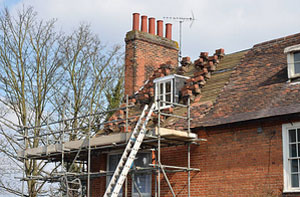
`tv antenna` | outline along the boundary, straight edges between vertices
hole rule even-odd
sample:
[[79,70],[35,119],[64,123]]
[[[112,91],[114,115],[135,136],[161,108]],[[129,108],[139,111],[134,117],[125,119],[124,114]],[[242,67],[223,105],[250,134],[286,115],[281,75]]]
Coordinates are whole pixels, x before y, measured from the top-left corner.
[[187,18],[183,17],[173,17],[169,16],[167,17],[163,17],[164,19],[173,20],[177,22],[179,22],[179,58],[181,61],[182,55],[182,23],[187,21],[191,21],[191,23],[189,27],[191,28],[193,24],[193,23],[196,19],[194,17],[193,11],[191,11],[191,13],[192,17]]

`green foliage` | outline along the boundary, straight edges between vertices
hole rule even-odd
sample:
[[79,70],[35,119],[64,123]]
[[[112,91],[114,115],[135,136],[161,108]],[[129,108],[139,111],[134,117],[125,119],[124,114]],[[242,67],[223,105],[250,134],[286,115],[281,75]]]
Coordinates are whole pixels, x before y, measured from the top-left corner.
[[[105,93],[108,104],[107,110],[109,110],[114,109],[119,107],[123,99],[124,95],[124,80],[123,73],[125,72],[121,72],[121,73],[115,86],[106,90],[106,93]],[[107,113],[106,121],[107,120],[111,117],[114,112],[114,111]]]

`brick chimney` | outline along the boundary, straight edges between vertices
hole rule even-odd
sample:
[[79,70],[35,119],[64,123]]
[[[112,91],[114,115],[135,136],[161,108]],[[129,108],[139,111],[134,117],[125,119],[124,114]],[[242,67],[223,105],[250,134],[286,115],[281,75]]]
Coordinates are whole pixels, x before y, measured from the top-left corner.
[[172,40],[171,41],[172,33],[172,24],[166,24],[165,37],[163,37],[163,21],[158,19],[157,24],[157,32],[155,35],[155,18],[149,18],[149,27],[147,24],[147,16],[141,16],[141,29],[139,25],[140,21],[140,13],[133,13],[133,26],[132,30],[127,33],[125,40],[126,44],[125,63],[125,94],[131,95],[135,93],[144,83],[152,74],[152,72],[158,68],[162,64],[168,63],[175,67],[178,65],[178,43]]

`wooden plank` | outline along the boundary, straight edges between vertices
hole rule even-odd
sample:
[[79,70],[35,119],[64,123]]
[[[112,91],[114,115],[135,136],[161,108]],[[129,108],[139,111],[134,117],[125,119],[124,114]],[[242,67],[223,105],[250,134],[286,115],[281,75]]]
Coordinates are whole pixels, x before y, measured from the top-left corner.
[[[160,134],[162,137],[166,137],[170,139],[170,138],[177,139],[184,139],[182,138],[189,139],[197,139],[197,134],[193,133],[188,133],[183,131],[173,130],[175,129],[160,128]],[[158,129],[156,126],[155,130],[155,134],[158,135]]]

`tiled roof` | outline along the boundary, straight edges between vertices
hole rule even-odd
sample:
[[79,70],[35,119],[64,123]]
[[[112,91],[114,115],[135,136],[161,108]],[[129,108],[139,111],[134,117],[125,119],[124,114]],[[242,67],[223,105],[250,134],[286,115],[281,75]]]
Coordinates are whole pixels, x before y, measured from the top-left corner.
[[[287,71],[287,59],[283,49],[289,46],[300,44],[300,34],[294,35],[258,44],[251,49],[229,54],[224,56],[224,50],[215,52],[220,55],[208,56],[208,53],[201,53],[200,58],[193,63],[188,57],[183,59],[181,67],[175,68],[167,64],[160,66],[140,90],[130,98],[130,103],[137,105],[132,113],[137,117],[143,105],[154,101],[154,88],[153,80],[156,78],[176,73],[182,75],[191,77],[186,84],[181,90],[183,100],[180,101],[186,103],[185,96],[190,96],[191,100],[191,116],[193,119],[191,123],[191,128],[213,126],[268,117],[296,113],[300,113],[300,83],[288,82]],[[162,121],[162,126],[167,128],[186,129],[188,122],[171,117]],[[168,113],[175,113],[179,115],[185,115],[188,110],[176,108],[168,111]],[[105,128],[116,132],[120,131],[120,126],[125,124],[116,123]],[[112,119],[122,118],[119,114],[124,114],[124,112],[113,115]],[[136,119],[129,125],[133,126]],[[121,130],[125,130],[122,126]]]
[[300,112],[300,84],[288,82],[287,71],[287,63],[286,54],[284,54],[284,48],[294,45],[300,44],[300,34],[296,34],[291,36],[286,37],[266,42],[256,45],[247,52],[242,60],[230,77],[228,85],[224,87],[223,91],[221,92],[212,108],[205,117],[194,116],[193,125],[194,127],[203,126],[211,126],[249,120],[296,113]]
[[[210,111],[218,96],[222,91],[225,85],[227,85],[230,77],[233,72],[243,57],[247,52],[247,50],[244,51],[242,51],[230,54],[225,55],[220,61],[214,72],[212,72],[210,79],[208,79],[205,85],[201,89],[201,94],[197,96],[194,102],[191,103],[191,116],[193,119],[191,127],[197,126],[198,121],[203,119],[208,112]],[[186,127],[186,121],[173,118],[169,118],[165,125],[167,127],[173,127],[177,129],[181,129]],[[182,110],[182,115],[186,114],[186,110]]]

